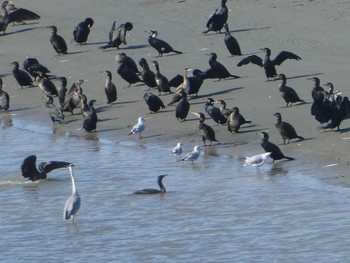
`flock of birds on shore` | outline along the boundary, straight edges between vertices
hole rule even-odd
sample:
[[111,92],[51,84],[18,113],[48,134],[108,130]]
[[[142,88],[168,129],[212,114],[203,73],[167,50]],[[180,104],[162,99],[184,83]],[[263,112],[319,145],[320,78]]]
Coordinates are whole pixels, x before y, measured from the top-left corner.
[[[176,104],[175,115],[178,121],[185,121],[190,111],[189,96],[197,96],[204,81],[208,79],[236,79],[240,76],[231,74],[227,68],[218,61],[217,54],[213,52],[209,54],[209,68],[204,70],[185,68],[183,73],[169,79],[161,73],[159,62],[155,60],[151,61],[156,71],[152,71],[145,57],[139,60],[140,71],[135,61],[124,53],[118,53],[116,57],[118,75],[128,83],[129,87],[136,83],[141,83],[149,88],[143,97],[151,113],[156,113],[166,107]],[[82,128],[87,132],[96,131],[98,120],[97,112],[94,106],[96,99],[88,100],[82,89],[83,80],[76,81],[67,89],[67,78],[52,75],[49,69],[43,65],[35,58],[27,57],[23,62],[24,70],[20,69],[20,63],[16,61],[12,62],[13,67],[12,73],[21,88],[37,86],[42,90],[47,99],[46,106],[49,111],[49,116],[53,123],[66,124],[64,112],[68,112],[73,115],[75,109],[79,108],[83,117]],[[342,121],[348,118],[350,113],[350,104],[347,96],[341,96],[341,92],[335,91],[332,83],[325,84],[326,90],[320,86],[320,80],[316,77],[309,78],[314,84],[312,91],[313,104],[310,112],[320,124],[326,124],[325,128],[338,129]],[[276,67],[288,59],[301,60],[300,56],[288,51],[281,51],[275,58],[271,60],[271,50],[265,47],[261,50],[266,53],[265,58],[254,55],[245,56],[237,65],[239,67],[250,64],[254,64],[263,68],[268,81],[273,80],[280,80],[279,91],[288,108],[295,103],[304,103],[295,90],[287,85],[287,77],[283,74],[277,74]],[[31,155],[24,159],[21,169],[23,177],[35,181],[47,178],[47,174],[57,168],[69,168],[72,185],[72,193],[64,209],[64,219],[73,219],[80,206],[80,198],[75,183],[72,163],[59,161],[43,162],[36,166],[36,155]],[[215,100],[208,97],[203,109],[212,120],[218,125],[225,125],[230,133],[239,133],[241,126],[252,122],[243,117],[238,107],[227,108],[224,100]],[[227,0],[221,0],[221,6],[209,18],[203,35],[211,31],[219,33],[225,28],[224,42],[229,53],[233,56],[242,56],[239,43],[235,37],[231,35],[227,22],[229,10],[226,5]],[[39,15],[26,9],[14,7],[11,1],[3,1],[0,17],[0,30],[5,34],[7,27],[10,23],[23,23],[27,20],[35,20],[40,19]],[[267,132],[261,132],[261,145],[265,153],[246,158],[243,163],[259,168],[269,157],[274,161],[283,159],[294,160],[294,158],[285,155],[277,145],[269,141],[269,136]],[[130,22],[126,22],[118,26],[114,20],[110,31],[108,43],[99,49],[114,48],[118,49],[123,45],[127,45],[126,37],[128,31],[132,30],[134,25]],[[206,123],[206,115],[202,112],[190,112],[198,118],[198,128],[204,147],[213,142],[218,142],[213,128]],[[148,44],[157,51],[159,58],[168,53],[183,54],[165,41],[159,38],[157,30],[149,30]],[[275,126],[285,143],[293,139],[303,140],[290,123],[283,121],[280,112],[273,114],[276,118]],[[83,45],[87,43],[90,30],[95,21],[89,17],[77,25],[73,31],[74,41],[78,44]],[[57,55],[69,55],[68,46],[64,38],[58,34],[58,30],[55,25],[47,27],[51,29],[50,42]],[[178,161],[196,161],[204,149],[197,144],[192,151],[182,158],[183,150],[183,144],[179,141],[172,151]],[[108,104],[113,104],[118,100],[116,85],[112,82],[112,71],[103,71],[106,77],[105,84],[105,92]],[[10,107],[10,95],[2,89],[4,83],[0,77],[0,110],[7,111]],[[136,134],[142,139],[142,134],[146,128],[145,117],[139,117],[137,122],[130,131],[129,135]],[[167,192],[161,180],[167,175],[159,175],[158,180],[159,189],[145,189],[134,192],[136,194],[155,194]],[[159,96],[163,94],[171,94],[172,99],[166,106]],[[54,97],[58,97],[59,105],[54,104]],[[158,90],[158,95],[154,94],[150,90]],[[60,85],[56,86],[53,81],[58,81]],[[188,76],[191,71],[193,76]]]

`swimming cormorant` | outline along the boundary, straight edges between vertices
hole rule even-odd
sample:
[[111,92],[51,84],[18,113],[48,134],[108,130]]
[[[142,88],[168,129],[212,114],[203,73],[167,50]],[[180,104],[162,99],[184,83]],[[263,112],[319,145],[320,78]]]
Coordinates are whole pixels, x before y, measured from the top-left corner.
[[293,139],[297,138],[301,140],[305,139],[304,138],[296,133],[296,131],[292,125],[286,122],[282,121],[282,117],[280,113],[278,112],[274,114],[273,114],[276,118],[275,126],[278,131],[282,137],[284,145],[286,140],[288,140],[288,143],[290,143],[290,140]]
[[82,22],[79,23],[75,28],[73,32],[74,41],[77,43],[82,44],[86,44],[90,32],[90,28],[94,25],[94,21],[91,17],[87,18]]
[[39,74],[36,78],[36,82],[37,82],[40,89],[48,96],[58,96],[58,92],[56,87],[54,83],[49,79]]
[[25,57],[27,58],[23,61],[23,66],[26,71],[33,77],[35,78],[40,74],[45,77],[48,77],[47,73],[50,73],[50,71],[47,67],[43,66],[36,58]]
[[14,22],[21,22],[25,20],[36,20],[41,19],[39,15],[29,10],[22,8],[17,8],[12,11],[8,11],[6,8],[9,3],[9,1],[4,1],[2,4],[2,9],[0,15],[0,31],[3,31],[5,35],[6,34],[6,30],[9,23]]
[[265,152],[269,152],[270,154],[269,158],[273,159],[273,163],[276,160],[286,159],[290,160],[294,160],[294,158],[290,157],[284,155],[278,146],[273,143],[269,141],[269,136],[267,132],[263,132],[259,134],[263,137],[262,138],[261,145]]
[[63,219],[69,220],[70,218],[74,223],[74,218],[78,211],[79,211],[81,204],[81,199],[78,192],[75,181],[73,173],[73,164],[70,164],[68,167],[70,173],[72,188],[72,192],[70,196],[67,200],[65,205],[63,215]]
[[17,82],[21,87],[22,89],[24,86],[28,86],[33,87],[33,81],[29,74],[27,72],[20,69],[19,68],[19,63],[16,61],[15,61],[10,64],[14,65],[13,69],[12,70],[13,75]]
[[168,175],[164,174],[166,175],[162,175],[158,176],[158,178],[157,182],[159,186],[160,190],[156,189],[144,189],[136,191],[132,194],[161,194],[166,193],[166,190],[162,182],[163,178]]
[[168,80],[164,75],[160,73],[160,70],[159,65],[157,61],[152,61],[153,64],[156,70],[155,77],[156,82],[157,84],[157,88],[160,96],[161,94],[161,92],[166,93],[166,92],[171,93],[172,93],[170,89],[167,84],[168,84]]
[[59,161],[41,162],[37,169],[36,164],[37,156],[35,155],[31,155],[27,157],[26,157],[23,162],[21,166],[22,176],[32,181],[35,181],[47,178],[47,174],[51,172],[51,171],[55,169],[64,168],[68,167],[71,163],[67,162]]
[[228,50],[232,56],[238,56],[242,55],[241,51],[240,46],[236,38],[232,36],[229,30],[228,24],[226,22],[224,25],[225,30],[226,30],[224,38],[224,42]]
[[7,110],[9,109],[10,105],[10,97],[8,93],[2,90],[3,86],[3,81],[1,77],[0,78],[0,110],[8,111]]
[[118,49],[121,44],[127,45],[126,36],[127,31],[131,31],[133,28],[133,24],[129,22],[124,23],[119,25],[119,27],[116,27],[116,21],[114,21],[112,25],[111,29],[109,32],[109,42],[107,43],[108,44],[99,48],[103,49],[115,47]]
[[187,95],[186,92],[182,91],[182,97],[181,99],[176,106],[175,113],[175,117],[176,115],[177,120],[182,120],[182,121],[186,120],[188,113],[189,113],[190,105],[187,99]]
[[218,141],[216,138],[214,129],[210,126],[205,123],[205,115],[201,112],[195,113],[197,112],[193,112],[191,113],[195,115],[200,118],[199,119],[198,124],[198,128],[204,144],[205,147],[206,145],[206,141],[209,140],[211,145],[213,141]]
[[109,71],[104,71],[105,75],[106,75],[105,88],[105,93],[107,97],[107,103],[109,104],[117,100],[117,90],[115,85],[112,81],[112,73]]
[[200,152],[204,150],[203,149],[197,145],[197,146],[194,147],[193,151],[189,152],[185,157],[180,160],[182,161],[190,161],[194,162],[196,160],[200,157]]
[[178,54],[182,54],[182,52],[180,51],[175,50],[166,42],[165,41],[158,38],[157,39],[158,32],[153,30],[150,30],[149,32],[149,36],[148,41],[151,46],[158,51],[160,58],[163,54],[164,53],[168,53],[173,52]]
[[227,122],[227,118],[221,113],[220,109],[214,106],[214,101],[212,98],[208,98],[205,104],[204,108],[205,110],[214,121],[218,124],[224,124]]
[[160,109],[160,108],[164,109],[165,107],[165,106],[162,100],[157,96],[149,92],[146,92],[143,97],[143,98],[147,104],[149,108],[151,114],[152,112],[157,113]]
[[264,68],[267,79],[273,78],[277,76],[277,74],[275,66],[277,65],[281,65],[285,60],[290,59],[301,60],[301,58],[295,54],[291,52],[286,51],[282,51],[277,55],[275,59],[271,60],[270,58],[271,54],[271,50],[268,48],[264,48],[260,50],[262,50],[266,52],[266,56],[265,56],[264,60],[258,56],[256,55],[251,55],[241,60],[237,65],[238,66],[246,65],[247,64],[252,63]]
[[238,133],[238,131],[241,125],[248,123],[251,123],[251,121],[246,120],[240,113],[238,107],[233,107],[232,112],[229,116],[227,120],[227,125],[228,129],[231,133],[233,132]]
[[60,107],[54,104],[54,100],[52,96],[47,96],[47,99],[46,106],[49,110],[49,116],[53,123],[56,124],[54,123],[66,124],[67,122],[65,121],[63,113]]
[[221,8],[220,10],[216,9],[213,14],[211,14],[208,20],[206,26],[207,28],[208,29],[201,33],[205,34],[209,32],[210,31],[215,31],[213,32],[221,33],[221,30],[226,22],[227,22],[228,16],[228,9],[226,5],[227,0],[221,0]]
[[68,50],[66,42],[63,37],[57,34],[57,27],[52,25],[53,26],[48,26],[52,31],[50,37],[50,41],[53,47],[58,54],[58,55],[63,54],[67,54],[67,50]]
[[226,67],[221,64],[221,63],[217,61],[217,57],[216,53],[209,53],[211,54],[206,54],[210,56],[209,62],[210,68],[203,72],[202,73],[202,78],[205,79],[219,79],[219,80],[231,77],[234,78],[240,78],[239,76],[231,74],[226,68]]
[[305,101],[301,99],[300,98],[296,91],[292,88],[286,85],[287,81],[287,79],[285,75],[283,74],[279,74],[279,78],[281,79],[281,83],[279,85],[279,91],[282,97],[285,101],[287,104],[286,106],[287,108],[290,102],[290,106],[292,106],[292,103],[300,102],[305,103]]
[[88,116],[84,119],[83,124],[83,129],[88,132],[95,131],[96,129],[98,118],[96,112],[96,111],[93,105],[96,103],[96,100],[93,99],[89,101],[88,105],[90,110]]
[[145,127],[145,119],[143,117],[139,117],[138,119],[138,123],[133,126],[133,127],[128,135],[135,134],[139,134],[139,139],[143,138],[142,137],[142,133],[145,129],[146,125]]
[[157,86],[157,84],[155,78],[155,73],[152,71],[150,69],[146,59],[145,58],[141,58],[139,62],[139,64],[142,68],[142,70],[141,75],[144,82],[146,86],[147,86],[150,88],[156,88]]

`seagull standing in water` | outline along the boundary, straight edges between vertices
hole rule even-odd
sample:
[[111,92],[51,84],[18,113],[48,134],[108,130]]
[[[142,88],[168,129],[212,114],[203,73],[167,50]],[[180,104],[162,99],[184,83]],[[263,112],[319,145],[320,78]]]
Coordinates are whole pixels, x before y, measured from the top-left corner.
[[197,146],[195,146],[193,151],[189,153],[182,159],[180,160],[183,161],[192,161],[192,162],[196,160],[200,157],[200,152],[204,149],[200,148],[197,144]]
[[176,146],[172,149],[172,153],[175,154],[177,159],[180,157],[183,152],[183,146],[181,142],[178,142]]
[[244,161],[244,166],[249,165],[255,167],[256,167],[258,173],[259,171],[259,167],[263,165],[266,161],[266,159],[270,156],[271,152],[267,152],[267,153],[260,154],[249,157],[246,157]]
[[71,178],[72,186],[72,193],[66,202],[64,209],[64,211],[63,218],[69,220],[71,218],[74,223],[74,217],[78,211],[80,207],[81,203],[81,199],[77,190],[75,183],[73,172],[73,164],[69,164],[71,165],[68,165],[68,170],[69,168]]
[[142,137],[142,132],[144,131],[145,127],[145,119],[143,117],[139,117],[138,119],[138,123],[135,125],[134,125],[129,134],[129,135],[138,133],[139,135],[139,139],[143,138]]

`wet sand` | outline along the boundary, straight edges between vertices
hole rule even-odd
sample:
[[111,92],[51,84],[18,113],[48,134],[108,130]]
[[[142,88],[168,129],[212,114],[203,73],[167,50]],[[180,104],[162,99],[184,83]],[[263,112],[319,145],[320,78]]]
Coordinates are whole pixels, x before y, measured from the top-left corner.
[[[21,89],[11,74],[11,61],[23,62],[26,56],[35,57],[55,75],[67,77],[69,87],[76,79],[88,80],[82,87],[88,99],[97,99],[98,121],[96,133],[87,134],[81,130],[83,120],[80,114],[72,116],[66,113],[67,125],[55,125],[54,132],[58,134],[68,134],[90,138],[109,138],[116,141],[133,140],[138,143],[138,136],[127,135],[139,116],[145,116],[147,126],[142,143],[151,144],[163,144],[170,148],[179,141],[183,142],[187,151],[202,143],[196,124],[196,117],[189,115],[186,122],[177,122],[173,105],[155,114],[149,114],[149,110],[142,97],[147,86],[136,85],[126,88],[128,84],[116,73],[115,55],[123,51],[137,62],[143,56],[154,70],[150,60],[158,60],[162,74],[170,78],[181,73],[185,67],[204,70],[209,67],[207,53],[214,52],[218,54],[218,60],[228,68],[232,74],[241,75],[241,79],[215,80],[205,80],[198,97],[190,98],[191,111],[204,111],[204,103],[208,97],[225,100],[230,108],[237,106],[246,118],[252,120],[252,125],[243,126],[238,134],[229,133],[226,126],[217,126],[209,117],[207,123],[215,129],[219,144],[206,148],[206,154],[236,158],[262,153],[258,132],[268,130],[271,141],[279,145],[285,154],[297,158],[292,162],[280,161],[275,165],[305,173],[319,174],[333,183],[349,184],[347,177],[349,158],[349,121],[345,120],[341,126],[342,132],[324,131],[310,113],[312,83],[306,78],[318,75],[322,83],[332,82],[337,90],[341,90],[344,96],[350,94],[347,75],[349,71],[349,35],[345,33],[348,27],[349,2],[305,1],[231,1],[227,3],[230,10],[228,22],[231,31],[240,44],[243,54],[239,57],[231,57],[223,43],[224,35],[212,32],[202,35],[208,17],[215,9],[220,7],[220,1],[157,1],[88,1],[63,1],[51,8],[43,1],[28,2],[16,1],[14,5],[32,10],[41,15],[40,22],[16,26],[9,25],[5,36],[0,36],[1,54],[0,72],[3,76],[4,88],[11,96],[10,112],[0,115],[3,120],[10,117],[14,120],[25,120],[45,126],[53,126],[47,115],[42,91],[37,87]],[[294,52],[301,57],[302,61],[287,61],[277,68],[278,73],[283,73],[288,77],[287,84],[295,89],[306,103],[287,108],[278,91],[278,81],[267,82],[263,70],[255,65],[235,66],[247,54],[265,55],[258,49],[269,46],[273,57],[283,50]],[[128,46],[121,46],[120,50],[112,49],[105,51],[98,49],[108,40],[108,32],[114,19],[118,24],[128,21],[133,22],[134,28],[127,36]],[[294,141],[288,145],[282,145],[282,140],[274,126],[274,112],[281,112],[283,119],[295,127],[299,135],[306,137],[305,141]],[[146,30],[156,29],[160,37],[184,54],[171,54],[158,58],[155,50],[148,45]],[[92,17],[95,22],[86,45],[81,46],[73,43],[72,31],[76,25],[87,17]],[[49,25],[57,25],[59,34],[68,42],[69,55],[57,56],[49,41]],[[111,105],[106,104],[103,70],[111,70],[118,92],[118,101]],[[173,95],[165,95],[160,98],[167,104]],[[78,9],[83,3],[86,7]]]

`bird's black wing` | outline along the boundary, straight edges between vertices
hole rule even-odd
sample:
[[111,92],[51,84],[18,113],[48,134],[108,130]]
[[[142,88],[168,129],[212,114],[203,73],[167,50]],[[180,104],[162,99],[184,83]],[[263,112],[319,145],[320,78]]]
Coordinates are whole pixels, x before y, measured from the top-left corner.
[[291,52],[285,51],[281,51],[276,57],[273,61],[275,65],[281,65],[285,60],[290,59],[301,60],[301,58],[297,55]]
[[53,170],[61,168],[65,168],[72,164],[71,163],[62,161],[51,161],[49,162],[43,162],[39,164],[39,169],[44,172],[47,173],[51,172]]
[[32,177],[33,174],[38,173],[38,171],[36,167],[36,162],[37,158],[36,155],[31,155],[27,157],[26,157],[23,162],[21,166],[22,176],[26,178],[31,177]]
[[216,20],[217,14],[218,9],[217,8],[214,12],[214,13],[211,14],[208,19],[206,26],[208,28],[212,22]]
[[40,19],[40,16],[37,14],[29,10],[23,8],[19,8],[9,13],[9,22],[14,22],[26,20],[36,20]]
[[179,74],[177,75],[168,81],[167,86],[168,87],[179,87],[183,82],[183,76]]
[[260,56],[254,55],[250,55],[252,56],[249,56],[241,60],[237,65],[238,66],[246,65],[250,63],[256,64],[257,65],[261,67],[263,67],[263,62],[262,58],[258,57]]

